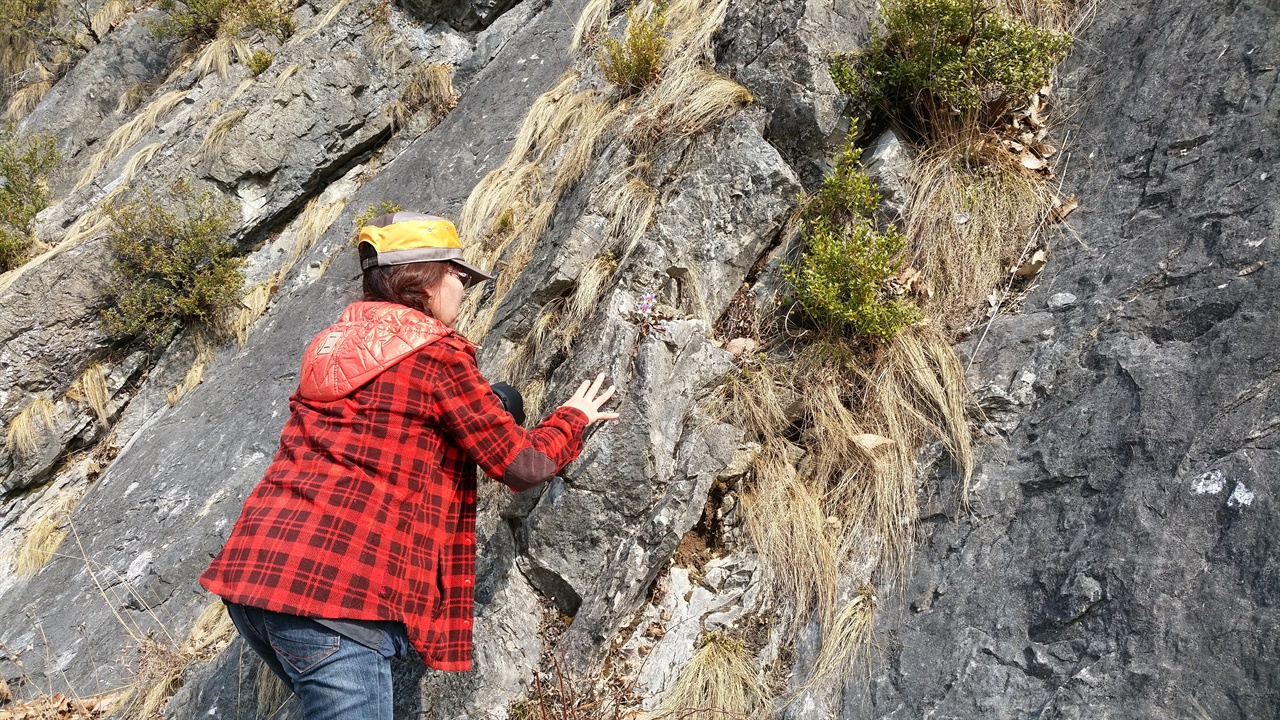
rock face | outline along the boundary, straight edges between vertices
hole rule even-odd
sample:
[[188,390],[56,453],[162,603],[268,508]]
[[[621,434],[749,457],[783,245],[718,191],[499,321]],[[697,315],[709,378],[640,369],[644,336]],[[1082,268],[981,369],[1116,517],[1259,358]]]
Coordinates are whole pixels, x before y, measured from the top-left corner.
[[1277,562],[1272,537],[1280,519],[1277,430],[1280,353],[1276,348],[1278,230],[1276,57],[1280,56],[1279,14],[1274,3],[1116,3],[1106,5],[1064,70],[1068,101],[1081,103],[1065,185],[1083,201],[1070,220],[1075,237],[1063,237],[1022,316],[997,318],[984,342],[969,341],[970,380],[992,421],[976,483],[973,516],[956,521],[935,517],[900,606],[882,616],[881,629],[893,642],[871,686],[850,685],[842,718],[1258,718],[1275,716],[1280,705]]
[[[415,660],[396,663],[396,717],[506,717],[549,656],[589,678],[603,663],[630,676],[646,710],[656,710],[708,632],[754,633],[757,664],[792,670],[781,718],[1264,718],[1279,714],[1276,527],[1277,319],[1276,62],[1280,13],[1271,2],[1213,0],[1209,7],[1130,0],[1105,6],[1063,71],[1064,100],[1077,111],[1063,187],[1082,201],[1020,315],[1003,315],[961,347],[984,418],[971,514],[926,513],[927,537],[905,586],[883,592],[877,624],[883,650],[871,674],[826,689],[805,686],[822,641],[815,623],[779,632],[763,568],[735,525],[738,484],[760,449],[715,408],[717,393],[751,338],[720,335],[728,309],[755,301],[766,312],[785,291],[780,269],[797,236],[791,219],[803,188],[816,186],[849,124],[825,60],[862,44],[875,3],[679,2],[703,14],[671,21],[688,37],[709,20],[705,66],[743,87],[690,75],[716,118],[684,133],[642,113],[648,95],[625,97],[602,80],[589,46],[570,50],[576,23],[599,3],[405,3],[406,14],[371,0],[299,7],[298,30],[259,79],[234,62],[225,77],[188,67],[161,78],[178,57],[133,18],[105,38],[26,121],[55,135],[68,158],[38,232],[52,243],[95,224],[104,201],[186,176],[235,200],[250,281],[270,302],[241,338],[204,357],[189,335],[150,355],[116,349],[97,324],[106,259],[99,229],[66,243],[21,274],[0,279],[0,417],[7,421],[38,396],[54,403],[56,419],[36,454],[0,453],[0,676],[20,699],[67,688],[82,696],[133,683],[142,638],[179,645],[211,598],[195,584],[275,451],[303,347],[359,293],[351,217],[382,202],[458,218],[488,175],[525,141],[556,194],[546,205],[513,195],[512,211],[543,213],[546,230],[497,254],[505,288],[480,290],[490,314],[474,333],[483,371],[541,394],[545,411],[601,369],[618,385],[620,419],[591,433],[582,457],[546,487],[519,494],[485,484],[477,527],[475,670],[458,675],[427,671]],[[267,717],[261,665],[237,641],[186,669],[166,718]],[[158,81],[149,98],[181,97],[80,188],[77,180],[112,132],[132,119],[100,93]],[[395,126],[388,112],[422,64],[452,64],[458,106]],[[892,200],[883,221],[898,222],[909,150],[887,134],[865,156]],[[46,515],[71,535],[32,577],[13,572],[20,549]],[[106,424],[69,389],[93,362],[106,363]],[[718,524],[726,553],[693,561],[687,545]],[[577,112],[556,116],[555,103],[586,98]],[[209,139],[218,118],[230,118],[220,144]],[[301,717],[289,700],[275,717]]]

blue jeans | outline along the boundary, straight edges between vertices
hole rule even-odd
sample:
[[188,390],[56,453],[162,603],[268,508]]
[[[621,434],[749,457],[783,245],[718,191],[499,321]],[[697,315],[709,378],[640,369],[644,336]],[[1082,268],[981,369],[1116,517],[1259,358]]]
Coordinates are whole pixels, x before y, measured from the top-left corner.
[[244,640],[301,700],[305,720],[392,720],[392,685],[390,660],[379,652],[350,640],[311,619],[228,603],[229,615]]

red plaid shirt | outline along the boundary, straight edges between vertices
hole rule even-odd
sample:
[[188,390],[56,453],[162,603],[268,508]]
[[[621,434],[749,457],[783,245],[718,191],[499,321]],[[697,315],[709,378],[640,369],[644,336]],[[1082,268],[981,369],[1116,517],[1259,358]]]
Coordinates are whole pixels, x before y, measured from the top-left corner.
[[[558,409],[531,432],[516,425],[477,368],[471,343],[421,313],[395,304],[361,302],[348,308],[340,322],[316,337],[304,357],[302,383],[290,399],[290,412],[275,459],[248,498],[225,546],[199,580],[209,591],[236,603],[302,616],[331,619],[403,621],[410,641],[429,667],[458,672],[471,668],[475,546],[476,466],[519,491],[549,479],[580,453],[586,416],[575,409]],[[362,381],[345,395],[329,398]]]

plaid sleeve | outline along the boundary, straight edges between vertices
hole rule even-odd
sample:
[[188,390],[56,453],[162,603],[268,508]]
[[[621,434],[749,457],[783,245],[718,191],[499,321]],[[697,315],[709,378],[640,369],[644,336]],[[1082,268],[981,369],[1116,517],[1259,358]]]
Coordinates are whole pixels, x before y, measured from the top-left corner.
[[450,351],[451,343],[441,342],[435,352],[424,353],[421,361],[441,362],[432,391],[435,413],[443,429],[485,473],[518,491],[526,489],[551,479],[581,452],[587,415],[573,408],[558,408],[533,430],[524,430],[503,407],[487,381],[481,374],[471,353],[457,348]]

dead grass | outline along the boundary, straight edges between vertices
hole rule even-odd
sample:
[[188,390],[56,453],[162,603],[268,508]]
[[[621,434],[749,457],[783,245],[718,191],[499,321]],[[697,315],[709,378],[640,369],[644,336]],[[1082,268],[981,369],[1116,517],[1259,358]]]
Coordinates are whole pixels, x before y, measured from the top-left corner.
[[107,372],[105,366],[100,363],[93,363],[84,371],[67,392],[68,397],[87,406],[92,409],[100,424],[104,427],[109,427],[109,417],[108,406],[111,396],[107,383]]
[[27,456],[35,454],[48,433],[56,428],[55,416],[56,407],[51,401],[43,397],[36,397],[30,404],[16,415],[9,423],[6,435],[6,446],[17,454]]
[[156,127],[156,125],[185,99],[189,91],[183,90],[173,90],[155,100],[140,111],[135,117],[112,132],[105,142],[103,148],[93,156],[89,164],[82,173],[74,189],[78,189],[89,183],[97,174],[126,150],[135,144]]
[[70,510],[79,498],[75,493],[63,491],[48,513],[37,520],[28,531],[21,546],[18,551],[15,562],[15,572],[20,576],[29,578],[35,576],[53,557],[70,532],[63,527],[68,523]]
[[290,697],[292,693],[280,678],[263,663],[259,668],[257,675],[256,705],[255,720],[267,720],[273,717]]
[[316,24],[299,33],[296,37],[298,41],[304,41],[329,25],[346,6],[350,0],[338,0],[334,4],[320,19]]
[[771,698],[760,676],[760,671],[751,654],[747,652],[742,642],[719,633],[711,633],[705,639],[702,646],[682,670],[673,689],[665,699],[658,713],[659,717],[753,718],[767,716],[772,707]]
[[146,145],[136,153],[132,157],[125,166],[121,174],[121,181],[124,183],[132,182],[141,168],[147,164],[164,146],[163,141]]
[[275,82],[275,89],[282,89],[288,81],[301,69],[301,64],[297,63],[293,63],[287,67],[280,73]]
[[241,308],[237,316],[232,322],[232,331],[242,349],[247,346],[251,326],[266,310],[272,297],[279,288],[278,277],[274,274],[265,281],[257,285],[241,299]]
[[908,180],[909,194],[906,211],[909,265],[920,270],[936,292],[925,305],[926,312],[949,331],[962,331],[978,320],[977,309],[986,307],[987,295],[1004,282],[1023,247],[1052,209],[1055,193],[1046,179],[1019,166],[1015,157],[998,148],[965,143],[927,152],[914,162]]
[[170,406],[176,405],[184,395],[202,382],[205,369],[214,360],[214,350],[210,345],[198,340],[196,357],[181,383],[167,394],[167,401]]
[[855,676],[865,684],[870,684],[873,669],[872,662],[877,646],[873,623],[876,601],[872,588],[863,586],[853,598],[842,607],[829,631],[824,636],[823,643],[809,678],[804,684],[804,688],[830,686],[841,687]]
[[133,702],[128,715],[141,720],[161,720],[165,703],[182,687],[184,673],[191,664],[211,659],[229,643],[234,633],[234,627],[221,600],[215,599],[202,610],[185,641],[176,648],[148,637],[140,641],[138,671]]
[[121,114],[130,113],[136,109],[153,91],[150,83],[144,82],[131,84],[120,97],[114,110],[115,114]]
[[590,0],[575,24],[574,32],[571,39],[570,53],[575,53],[598,42],[599,38],[607,31],[609,14],[612,4],[612,0]]
[[248,113],[247,108],[237,108],[221,115],[210,126],[197,152],[199,156],[206,157],[216,152],[221,148],[230,132]]
[[52,79],[43,79],[26,85],[14,92],[7,103],[4,115],[6,120],[17,122],[24,118],[32,112],[53,86]]
[[197,56],[194,66],[198,76],[202,78],[212,73],[216,73],[220,78],[225,79],[229,76],[231,63],[234,58],[244,65],[248,65],[251,58],[251,52],[247,41],[234,36],[218,36],[201,50]]
[[110,31],[133,12],[134,8],[132,0],[107,0],[92,16],[89,24],[93,33],[97,38],[102,39],[109,35]]
[[402,91],[399,98],[392,105],[390,111],[394,128],[404,127],[416,114],[425,109],[429,111],[437,124],[457,105],[458,99],[452,83],[452,66],[441,63],[431,63],[420,66]]

